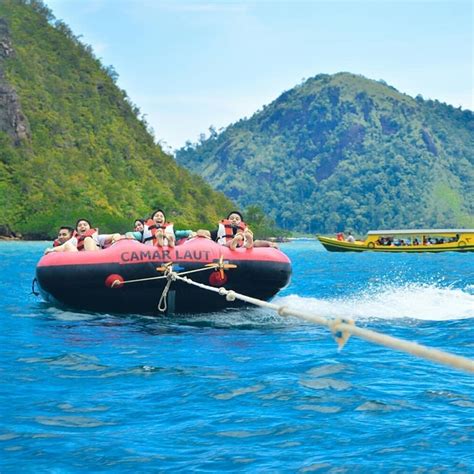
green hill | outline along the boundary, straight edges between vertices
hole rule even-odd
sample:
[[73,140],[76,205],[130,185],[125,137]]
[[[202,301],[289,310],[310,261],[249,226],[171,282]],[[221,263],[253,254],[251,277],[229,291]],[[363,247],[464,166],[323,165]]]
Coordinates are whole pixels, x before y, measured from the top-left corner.
[[284,228],[313,232],[331,232],[348,229],[361,233],[374,228],[449,227],[474,226],[474,113],[437,102],[410,97],[385,84],[346,72],[333,75],[319,75],[286,92],[249,119],[241,120],[219,133],[212,130],[209,138],[187,146],[177,152],[177,162],[200,174],[208,182],[244,207],[256,202]]
[[0,0],[0,229],[5,233],[9,229],[29,237],[44,237],[51,234],[59,224],[73,224],[79,216],[89,218],[104,231],[129,230],[135,218],[147,215],[157,206],[165,209],[169,218],[179,227],[213,226],[221,216],[233,206],[221,193],[216,193],[200,178],[177,166],[175,160],[156,145],[138,109],[115,83],[117,76],[112,67],[105,68],[94,56],[90,47],[81,43],[64,23],[55,20],[49,9],[39,0]]

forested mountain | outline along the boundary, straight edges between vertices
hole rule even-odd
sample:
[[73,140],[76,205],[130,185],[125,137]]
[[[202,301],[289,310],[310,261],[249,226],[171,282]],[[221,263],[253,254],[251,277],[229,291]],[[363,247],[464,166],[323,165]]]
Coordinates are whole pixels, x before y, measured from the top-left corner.
[[216,193],[200,178],[177,166],[174,159],[157,146],[138,110],[115,83],[117,76],[112,67],[104,67],[94,56],[90,47],[81,43],[63,22],[55,20],[50,10],[40,0],[0,0],[0,231],[7,234],[9,229],[33,238],[51,235],[59,224],[72,224],[80,217],[89,218],[104,231],[129,231],[135,218],[147,215],[156,207],[162,207],[178,227],[214,226],[217,220],[233,206],[221,193]]
[[243,206],[257,202],[284,228],[313,232],[332,232],[349,229],[361,233],[377,228],[474,227],[474,114],[439,102],[409,97],[384,83],[348,73],[340,73],[333,75],[319,75],[286,92],[249,119],[243,119],[217,134],[212,128],[210,137],[195,144],[189,143],[176,154],[179,163],[198,173],[212,185]]

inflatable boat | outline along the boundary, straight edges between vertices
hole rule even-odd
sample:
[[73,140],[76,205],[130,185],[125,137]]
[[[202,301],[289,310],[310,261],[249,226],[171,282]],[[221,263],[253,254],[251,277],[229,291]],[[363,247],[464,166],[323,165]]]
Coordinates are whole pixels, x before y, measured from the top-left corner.
[[198,313],[216,311],[244,305],[240,300],[228,301],[218,293],[194,286],[180,280],[172,281],[165,276],[169,270],[211,287],[221,287],[267,301],[288,284],[291,273],[291,263],[288,257],[278,249],[270,248],[237,249],[233,251],[204,238],[195,238],[173,248],[163,247],[154,247],[130,240],[121,240],[107,249],[99,251],[65,252],[53,252],[41,257],[36,269],[36,278],[43,300],[54,304],[82,310],[98,312],[150,314]]

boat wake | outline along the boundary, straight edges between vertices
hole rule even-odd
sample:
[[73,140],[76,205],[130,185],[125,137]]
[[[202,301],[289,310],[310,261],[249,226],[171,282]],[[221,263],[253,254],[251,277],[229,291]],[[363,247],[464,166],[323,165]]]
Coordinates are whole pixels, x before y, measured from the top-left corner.
[[[375,285],[356,295],[323,299],[293,295],[274,298],[271,303],[329,318],[349,318],[357,321],[380,319],[386,320],[409,319],[424,321],[444,321],[474,318],[474,285],[469,285],[462,290],[430,284],[409,283],[402,286]],[[45,313],[57,320],[72,322],[86,321],[90,324],[111,325],[136,325],[138,320],[147,328],[162,331],[164,327],[177,326],[253,329],[260,327],[284,328],[298,323],[296,318],[282,318],[275,312],[267,308],[250,307],[211,313],[188,315],[175,315],[167,317],[145,316],[137,314],[119,315],[68,311],[44,304]]]
[[424,285],[412,283],[401,286],[393,286],[373,287],[355,296],[330,299],[320,299],[303,297],[294,295],[274,299],[275,304],[284,305],[296,309],[314,313],[326,317],[347,317],[355,320],[374,319],[401,319],[405,318],[429,321],[444,321],[474,318],[474,285],[470,285],[463,290],[452,288],[442,288],[435,285]]

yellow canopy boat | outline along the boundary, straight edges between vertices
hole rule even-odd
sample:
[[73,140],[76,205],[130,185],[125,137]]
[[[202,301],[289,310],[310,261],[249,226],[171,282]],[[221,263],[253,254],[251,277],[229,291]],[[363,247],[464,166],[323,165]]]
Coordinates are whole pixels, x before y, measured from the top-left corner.
[[463,252],[474,251],[474,229],[425,229],[415,230],[383,230],[369,231],[367,237],[364,241],[356,240],[352,242],[340,239],[341,234],[336,238],[317,236],[322,245],[329,251],[354,251],[358,252],[365,251],[390,252],[432,252],[454,251]]

